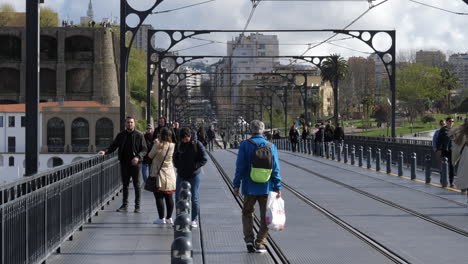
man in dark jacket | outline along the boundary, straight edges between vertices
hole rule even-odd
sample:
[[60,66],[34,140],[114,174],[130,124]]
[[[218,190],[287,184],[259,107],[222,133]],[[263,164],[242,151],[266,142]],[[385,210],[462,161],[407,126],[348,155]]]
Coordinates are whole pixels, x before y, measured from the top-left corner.
[[342,127],[341,128],[340,124],[337,124],[337,125],[334,131],[334,140],[340,143],[345,139],[344,131]]
[[208,147],[209,151],[213,151],[213,146],[215,138],[215,133],[212,127],[209,127],[209,129],[207,131]]
[[[454,170],[452,162],[451,140],[448,134],[453,125],[454,121],[455,120],[451,117],[447,117],[446,120],[446,126],[440,129],[436,145],[437,152],[440,152],[442,157],[447,157],[448,161],[449,173],[449,179],[450,187],[453,187],[454,175]],[[447,187],[446,183],[442,182],[442,177],[441,179],[441,183],[443,187]]]
[[162,128],[167,126],[167,123],[166,118],[161,116],[158,120],[158,126],[154,129],[153,138],[153,142],[157,139]]
[[297,143],[298,145],[300,135],[297,128],[295,124],[291,127],[291,128],[289,132],[289,138],[291,143],[292,151],[294,152],[296,151]]
[[143,184],[147,180],[151,166],[152,161],[153,160],[148,157],[148,153],[151,151],[153,144],[153,140],[152,142],[154,132],[152,124],[148,124],[146,128],[146,132],[144,135],[145,142],[147,147],[147,154],[144,156],[142,164],[142,172]]
[[141,168],[140,164],[147,152],[147,147],[143,135],[139,132],[135,130],[135,119],[132,117],[127,117],[125,125],[126,129],[118,134],[109,148],[98,152],[99,155],[102,155],[114,152],[118,147],[118,156],[121,166],[121,175],[123,186],[123,202],[121,207],[116,211],[120,212],[124,212],[128,211],[128,193],[130,178],[132,179],[135,192],[135,211],[136,213],[140,212],[140,195],[141,197],[139,175]]
[[181,186],[182,181],[188,181],[191,185],[191,191],[192,195],[191,199],[192,203],[192,211],[191,209],[192,217],[192,228],[198,227],[197,221],[199,210],[199,195],[200,173],[201,167],[205,165],[207,161],[207,156],[205,148],[201,142],[197,140],[191,140],[192,136],[190,128],[182,128],[180,131],[180,143],[176,152],[174,155],[174,164],[177,170],[176,189],[176,200],[178,200],[178,196]]

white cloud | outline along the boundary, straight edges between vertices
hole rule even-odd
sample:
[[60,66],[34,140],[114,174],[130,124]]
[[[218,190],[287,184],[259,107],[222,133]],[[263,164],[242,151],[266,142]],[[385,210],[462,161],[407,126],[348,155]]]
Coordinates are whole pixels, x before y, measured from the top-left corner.
[[[454,52],[468,52],[468,41],[467,16],[456,15],[433,9],[405,0],[391,0],[373,9],[350,28],[355,29],[397,29],[397,50],[439,49],[443,51],[450,50]],[[342,28],[365,11],[368,7],[367,1],[355,2],[329,1],[325,2],[315,1],[267,1],[259,4],[248,29],[309,29]],[[151,23],[155,28],[174,29],[243,29],[251,9],[251,0],[218,0],[206,4],[170,13],[150,16],[145,23]],[[69,0],[45,0],[48,5],[59,11],[61,19],[69,17],[77,22],[81,16],[86,14],[88,0],[73,1]],[[120,16],[120,0],[92,0],[97,22],[104,17]],[[296,33],[292,34],[280,33],[279,37],[281,43],[312,43],[324,40],[330,33]],[[365,56],[365,54],[326,44],[315,49],[307,54],[328,54],[332,52],[338,52],[346,56]],[[444,1],[432,0],[424,0],[424,3],[441,6],[443,1],[443,8],[460,12],[468,12],[468,6],[461,0]],[[226,49],[225,45],[219,44],[214,44],[196,49],[187,50],[185,54],[224,54]],[[185,0],[172,1],[164,0],[156,11],[160,11],[179,7],[203,1]],[[337,41],[336,44],[363,51],[372,51],[365,44],[356,40]],[[307,48],[303,46],[280,46],[280,53],[286,55],[299,55]],[[129,0],[130,4],[140,10],[151,6],[155,2],[148,0]],[[205,35],[201,37],[225,41],[232,39],[236,34],[226,34]],[[18,10],[24,10],[26,0],[2,0],[2,2],[12,3]],[[181,43],[180,47],[188,47],[204,43],[200,41],[188,40]]]

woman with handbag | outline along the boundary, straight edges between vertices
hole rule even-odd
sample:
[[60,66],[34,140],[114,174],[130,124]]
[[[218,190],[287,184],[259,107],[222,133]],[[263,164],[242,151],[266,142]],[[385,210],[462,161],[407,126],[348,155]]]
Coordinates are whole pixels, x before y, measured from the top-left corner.
[[[153,223],[156,224],[173,224],[172,214],[174,207],[173,193],[176,191],[176,177],[173,165],[173,156],[175,145],[172,141],[172,131],[165,127],[160,130],[160,133],[154,143],[153,147],[148,155],[152,160],[152,165],[151,174],[145,186],[146,191],[147,190],[153,191],[159,216]],[[166,205],[167,213],[165,216],[164,203]]]
[[455,170],[456,168],[455,185],[460,189],[465,191],[468,187],[468,126],[468,117],[461,126],[451,130],[449,134],[452,138],[452,159]]

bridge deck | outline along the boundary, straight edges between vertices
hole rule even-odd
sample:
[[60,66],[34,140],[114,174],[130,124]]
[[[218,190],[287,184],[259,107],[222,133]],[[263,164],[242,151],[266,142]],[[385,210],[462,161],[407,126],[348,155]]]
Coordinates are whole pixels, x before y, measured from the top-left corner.
[[[303,154],[281,152],[281,173],[285,182],[354,227],[411,263],[442,263],[464,259],[464,251],[468,245],[468,212],[464,196],[457,192],[353,166]],[[158,227],[151,223],[157,215],[153,195],[144,191],[141,214],[119,213],[114,211],[120,204],[120,196],[89,224],[85,225],[84,230],[75,234],[73,241],[68,241],[63,245],[61,254],[52,254],[47,263],[170,263],[170,246],[173,240],[172,227]],[[299,199],[291,192],[284,190],[287,216],[287,228],[282,232],[270,232],[271,236],[291,263],[392,263],[388,258]],[[244,246],[241,223],[241,210],[211,160],[203,169],[200,188],[200,228],[193,232],[194,254],[194,263],[274,263],[269,255],[248,254]],[[345,186],[350,186],[429,217],[435,221],[449,224],[461,232],[457,233],[357,192]],[[215,150],[214,156],[231,179],[234,175],[236,155],[225,151]],[[315,175],[307,170],[332,178],[331,180]]]

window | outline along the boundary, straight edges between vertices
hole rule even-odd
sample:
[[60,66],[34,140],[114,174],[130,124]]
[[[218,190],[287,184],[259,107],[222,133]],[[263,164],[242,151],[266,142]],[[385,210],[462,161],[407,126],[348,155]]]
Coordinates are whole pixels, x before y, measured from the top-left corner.
[[9,116],[8,119],[8,126],[11,127],[15,127],[15,117],[13,116]]
[[16,138],[14,137],[8,137],[8,151],[9,153],[13,153],[16,152]]
[[98,150],[107,148],[108,147],[112,144],[113,138],[113,131],[114,129],[113,124],[111,120],[107,118],[102,118],[97,121],[95,131],[96,136],[95,143],[96,147]]
[[21,116],[21,127],[25,127],[26,125],[26,117],[25,116]]
[[72,130],[72,135],[71,139],[72,143],[72,151],[75,152],[88,152],[89,140],[89,125],[88,121],[82,118],[76,118],[72,123],[71,132]]
[[261,49],[265,49],[266,47],[266,45],[264,44],[259,44],[259,47],[257,48]]
[[3,127],[3,116],[0,116],[0,127]]
[[51,152],[64,152],[65,136],[65,125],[63,120],[55,117],[51,119],[50,119],[47,124],[47,139],[48,151]]
[[9,157],[9,166],[12,167],[14,166],[14,157]]

